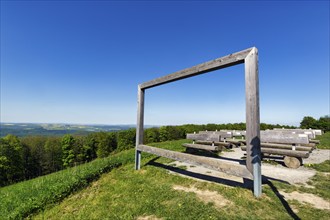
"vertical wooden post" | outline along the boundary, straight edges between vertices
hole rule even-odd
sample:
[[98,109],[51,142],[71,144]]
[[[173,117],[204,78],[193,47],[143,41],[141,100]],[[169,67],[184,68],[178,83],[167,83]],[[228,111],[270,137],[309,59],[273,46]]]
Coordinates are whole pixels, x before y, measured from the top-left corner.
[[245,79],[246,101],[246,134],[247,156],[246,162],[247,168],[253,175],[254,189],[253,187],[254,195],[257,197],[261,196],[262,189],[261,188],[262,181],[261,176],[261,160],[260,137],[260,124],[259,101],[259,90],[258,67],[258,53],[257,48],[252,48],[252,49],[245,59]]
[[144,96],[145,90],[141,88],[140,84],[138,87],[138,98],[137,117],[136,136],[136,142],[135,161],[135,169],[138,170],[140,169],[141,161],[141,151],[138,150],[138,145],[143,144],[144,130]]

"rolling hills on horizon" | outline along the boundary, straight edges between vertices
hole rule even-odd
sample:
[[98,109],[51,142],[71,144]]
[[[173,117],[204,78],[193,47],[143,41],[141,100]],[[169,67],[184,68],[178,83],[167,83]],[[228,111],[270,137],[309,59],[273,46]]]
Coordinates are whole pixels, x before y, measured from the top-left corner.
[[10,134],[21,137],[31,135],[55,136],[60,136],[66,134],[76,134],[80,135],[87,134],[92,132],[107,131],[105,132],[125,130],[132,128],[135,128],[135,125],[107,125],[85,124],[78,124],[56,123],[10,123],[0,122],[0,138]]

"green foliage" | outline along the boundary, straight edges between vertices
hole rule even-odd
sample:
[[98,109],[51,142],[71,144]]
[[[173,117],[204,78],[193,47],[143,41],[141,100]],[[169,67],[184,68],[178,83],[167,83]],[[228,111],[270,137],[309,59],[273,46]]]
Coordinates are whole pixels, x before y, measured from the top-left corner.
[[62,156],[63,166],[67,168],[68,167],[70,167],[74,165],[75,154],[74,153],[74,148],[75,140],[72,135],[66,134],[68,135],[64,135],[61,141],[62,149]]
[[144,139],[146,144],[148,143],[152,143],[159,142],[159,129],[157,128],[148,128],[150,129],[146,129],[144,133]]
[[14,181],[20,180],[24,178],[24,174],[23,151],[23,147],[19,139],[15,136],[11,135],[7,135],[6,137],[0,139],[0,177],[1,183],[0,181],[0,186],[7,185],[5,184],[16,182]]
[[317,120],[310,116],[305,116],[301,122],[300,124],[300,128],[307,129],[312,128],[316,128],[316,124]]
[[320,144],[317,145],[317,148],[320,149],[330,149],[330,132],[327,132],[320,136],[316,136],[316,139],[320,140]]
[[117,134],[117,150],[120,151],[129,149],[135,147],[136,135],[136,130],[134,129],[128,129],[130,130],[120,131]]
[[300,124],[300,128],[309,129],[309,128],[316,129],[320,129],[325,132],[326,132],[330,131],[330,116],[328,115],[321,117],[317,120],[310,116],[305,116],[301,122]]
[[325,132],[329,132],[330,130],[330,117],[328,114],[327,116],[321,117],[319,119],[317,123],[317,128],[323,130]]
[[58,171],[62,169],[62,160],[61,162],[62,156],[62,148],[60,140],[58,138],[52,137],[53,138],[48,138],[44,146],[44,153],[42,163],[43,173],[46,174]]
[[97,148],[96,153],[98,158],[100,158],[107,157],[111,152],[115,150],[117,144],[116,141],[116,136],[114,133],[98,132],[99,133],[94,133],[94,136],[96,143]]
[[185,138],[185,133],[186,135],[184,128],[180,126],[163,126],[159,128],[159,140],[162,142],[170,140],[176,140]]

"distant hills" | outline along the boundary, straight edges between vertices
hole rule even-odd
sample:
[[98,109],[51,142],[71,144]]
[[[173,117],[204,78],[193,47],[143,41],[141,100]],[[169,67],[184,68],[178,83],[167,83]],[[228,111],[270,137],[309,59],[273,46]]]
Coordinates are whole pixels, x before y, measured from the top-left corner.
[[75,134],[82,135],[87,134],[92,132],[107,131],[107,132],[111,131],[115,131],[126,130],[130,128],[135,128],[135,125],[93,125],[71,124],[63,124],[41,123],[0,123],[0,136],[3,137],[10,134],[21,137],[31,135],[54,136],[60,136],[66,134]]

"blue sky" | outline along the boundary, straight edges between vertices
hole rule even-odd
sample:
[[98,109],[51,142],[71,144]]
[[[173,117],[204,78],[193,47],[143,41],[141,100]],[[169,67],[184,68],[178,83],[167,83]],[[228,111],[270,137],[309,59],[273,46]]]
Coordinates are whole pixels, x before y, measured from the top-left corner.
[[[304,116],[309,115],[316,118],[329,114],[329,1],[163,1],[1,1],[1,122],[32,122],[106,124],[134,124],[136,120],[136,101],[138,84],[185,68],[254,46],[259,49],[260,107],[261,122],[298,125]],[[245,121],[244,64],[146,90],[145,123],[155,125],[197,123],[232,123]]]

